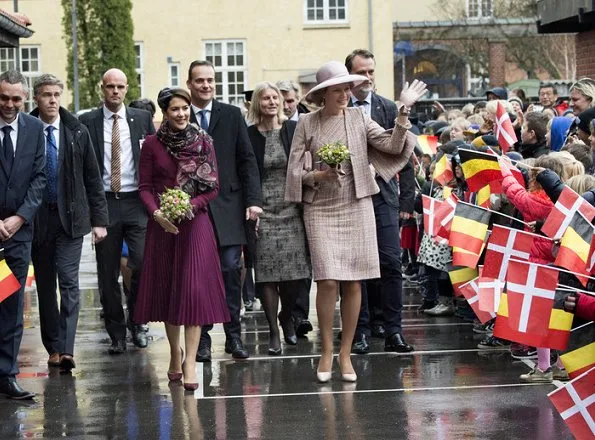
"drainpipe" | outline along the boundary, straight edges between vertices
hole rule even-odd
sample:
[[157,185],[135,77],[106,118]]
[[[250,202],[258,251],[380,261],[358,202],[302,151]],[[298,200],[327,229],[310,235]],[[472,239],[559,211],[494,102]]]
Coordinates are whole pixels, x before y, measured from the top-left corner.
[[373,53],[374,52],[373,43],[373,35],[374,37],[373,28],[373,13],[372,0],[368,0],[368,25],[369,51]]

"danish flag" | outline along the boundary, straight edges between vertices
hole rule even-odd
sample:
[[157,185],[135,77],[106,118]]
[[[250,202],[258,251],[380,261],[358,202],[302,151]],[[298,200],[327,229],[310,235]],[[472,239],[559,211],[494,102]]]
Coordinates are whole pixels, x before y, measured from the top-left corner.
[[595,216],[595,208],[582,197],[567,186],[565,186],[556,203],[553,209],[542,226],[541,231],[549,237],[556,240],[561,239],[563,235],[570,223],[576,211],[580,211],[587,220],[591,222]]
[[422,195],[423,212],[424,228],[424,232],[431,237],[435,236],[438,229],[439,224],[436,220],[435,215],[436,210],[443,202],[434,198],[430,197],[426,195]]
[[435,213],[436,217],[435,221],[438,221],[439,225],[437,235],[442,238],[448,239],[449,237],[451,224],[455,214],[456,206],[459,200],[459,198],[453,192],[449,197],[445,199],[439,207],[435,210],[436,214]]
[[479,278],[478,282],[479,290],[479,309],[482,311],[494,314],[499,310],[500,300],[504,288],[505,282],[502,280],[486,277],[482,274]]
[[503,153],[507,152],[511,146],[517,142],[516,134],[509,116],[503,105],[498,101],[497,105],[495,135],[501,148]]
[[549,393],[548,396],[574,436],[578,440],[592,440],[595,436],[595,367],[594,367],[569,382],[565,385]]
[[480,299],[479,294],[478,277],[460,286],[459,290],[463,295],[466,299],[469,305],[471,306],[477,317],[481,322],[483,324],[496,317],[496,314],[494,313],[482,311],[479,306]]
[[504,281],[506,276],[510,259],[514,258],[518,260],[528,261],[530,255],[530,251],[533,243],[534,235],[523,231],[494,224],[492,229],[492,233],[488,241],[482,276],[499,280]]
[[514,330],[523,333],[532,333],[544,336],[548,331],[550,319],[554,303],[555,293],[558,281],[558,270],[554,268],[512,259],[509,263],[507,274],[507,285],[509,324]]

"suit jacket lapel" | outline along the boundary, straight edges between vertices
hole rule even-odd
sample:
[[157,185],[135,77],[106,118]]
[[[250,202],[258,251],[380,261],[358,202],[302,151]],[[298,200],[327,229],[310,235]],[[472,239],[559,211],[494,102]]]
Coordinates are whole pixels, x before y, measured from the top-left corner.
[[135,167],[138,171],[140,152],[140,148],[139,141],[142,136],[142,134],[134,117],[131,116],[127,107],[126,110],[126,116],[130,131],[130,135],[133,157]]
[[380,125],[384,127],[386,118],[383,105],[378,98],[374,93],[372,93],[371,106],[371,118]]
[[24,118],[19,114],[18,123],[18,130],[16,148],[13,165],[11,171],[9,181],[15,173],[15,169],[17,168],[19,164],[25,148],[27,148],[25,140],[26,136],[26,124]]
[[214,100],[212,102],[212,106],[211,117],[209,123],[209,127],[208,132],[211,136],[220,118],[222,108],[218,101]]

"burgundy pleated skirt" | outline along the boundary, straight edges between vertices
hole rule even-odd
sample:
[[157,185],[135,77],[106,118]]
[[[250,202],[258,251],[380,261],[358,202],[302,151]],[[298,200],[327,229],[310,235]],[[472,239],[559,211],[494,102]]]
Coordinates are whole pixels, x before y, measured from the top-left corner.
[[413,251],[413,252],[417,253],[419,249],[419,236],[416,225],[406,225],[401,228],[401,248]]
[[146,233],[144,257],[134,319],[136,323],[143,323],[161,321],[174,325],[203,325],[226,322],[230,319],[220,265],[219,255],[213,228],[206,210],[198,213],[192,221],[187,220],[178,224],[179,234],[175,235],[164,231],[153,219],[149,220]]

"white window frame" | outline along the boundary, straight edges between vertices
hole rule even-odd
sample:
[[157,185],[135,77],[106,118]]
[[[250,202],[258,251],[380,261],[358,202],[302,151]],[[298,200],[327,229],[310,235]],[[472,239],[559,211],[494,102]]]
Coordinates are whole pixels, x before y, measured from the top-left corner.
[[[222,39],[218,40],[203,40],[203,53],[206,60],[212,61],[215,66],[216,76],[218,73],[221,77],[220,81],[216,81],[216,87],[221,86],[221,93],[216,93],[216,99],[235,105],[240,106],[244,101],[244,96],[242,92],[247,89],[248,80],[247,75],[248,71],[247,66],[247,47],[245,39]],[[242,50],[241,54],[243,61],[243,65],[228,65],[228,54],[227,52],[228,44],[241,44]],[[221,65],[216,64],[212,58],[213,56],[208,54],[208,46],[221,44]],[[228,81],[228,73],[242,73],[243,78],[243,82],[235,82],[236,88],[236,92],[232,94],[230,90],[231,83]]]
[[[25,101],[25,111],[28,112],[32,111],[36,107],[33,97],[33,85],[35,81],[43,72],[41,64],[41,45],[22,45],[19,47],[20,55],[19,59],[20,63],[19,70],[26,77],[29,87],[29,93]],[[9,63],[0,71],[3,71],[16,68],[16,48],[0,48],[0,59],[2,63]],[[32,50],[30,49],[37,49],[37,69],[32,71],[30,67],[26,72],[23,68],[23,60],[28,60],[29,62],[32,58],[23,56],[23,52]]]
[[[341,19],[337,18],[333,19],[330,18],[330,0],[323,0],[323,20],[313,19],[308,19],[308,0],[304,0],[303,7],[303,16],[304,24],[347,24],[349,21],[349,0],[344,0],[344,6],[345,18]],[[335,0],[333,1],[337,2],[340,0]]]
[[[181,66],[180,62],[168,62],[168,82],[170,87],[184,87],[181,83]],[[172,71],[173,68],[177,69],[177,74],[175,77]],[[174,77],[176,81],[175,85],[174,83]]]
[[[144,91],[145,86],[144,82],[144,42],[140,41],[134,41],[135,51],[135,69],[136,73],[137,73],[141,97],[145,96]],[[140,54],[136,55],[136,47],[139,47],[139,53]],[[137,67],[137,59],[138,63],[139,67]]]
[[[466,0],[466,14],[469,19],[478,19],[493,18],[493,8],[494,10],[493,0]],[[473,2],[477,4],[477,14],[474,15],[470,15],[470,2]],[[484,11],[484,6],[486,6],[490,9],[488,11]],[[489,2],[490,5],[484,5],[484,2]]]

